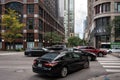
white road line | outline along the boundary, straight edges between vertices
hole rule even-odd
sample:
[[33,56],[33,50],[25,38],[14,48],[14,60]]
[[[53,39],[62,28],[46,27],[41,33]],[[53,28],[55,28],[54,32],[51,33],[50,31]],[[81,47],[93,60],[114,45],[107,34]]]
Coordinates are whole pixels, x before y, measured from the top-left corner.
[[101,63],[99,64],[106,65],[120,65],[120,63]]
[[96,59],[99,61],[120,61],[120,59],[118,58],[116,59]]
[[120,63],[120,61],[99,61],[97,62],[104,63],[111,63],[115,62],[118,63],[116,62]]
[[32,69],[32,67],[30,66],[0,66],[0,69]]
[[120,63],[120,61],[99,61],[97,62],[104,63],[109,63],[113,62]]
[[21,53],[2,53],[1,55],[0,53],[1,56],[8,55],[12,55],[19,54],[23,54]]
[[107,72],[120,72],[120,70],[116,69],[118,70],[112,69],[106,69]]
[[119,68],[120,70],[120,66],[102,66],[105,68],[114,68],[118,69]]

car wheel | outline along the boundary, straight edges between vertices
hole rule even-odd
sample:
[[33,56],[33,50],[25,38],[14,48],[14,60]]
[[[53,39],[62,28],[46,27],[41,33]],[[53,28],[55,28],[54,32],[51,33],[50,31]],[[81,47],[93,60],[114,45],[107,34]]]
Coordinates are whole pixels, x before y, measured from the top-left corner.
[[98,54],[99,57],[103,57],[103,55],[101,52],[99,53]]
[[91,61],[92,59],[92,57],[90,56],[88,56],[88,60]]
[[67,67],[63,67],[60,74],[61,77],[66,77],[68,73],[68,71]]
[[83,66],[84,69],[89,68],[89,61],[87,61]]

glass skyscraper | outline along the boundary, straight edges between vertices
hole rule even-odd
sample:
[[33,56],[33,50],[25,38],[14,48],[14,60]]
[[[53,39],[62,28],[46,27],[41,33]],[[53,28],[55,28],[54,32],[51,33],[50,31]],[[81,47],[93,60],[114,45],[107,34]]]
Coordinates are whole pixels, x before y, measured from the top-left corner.
[[75,21],[74,16],[74,0],[64,0],[64,22],[65,32],[65,36],[66,42],[68,38],[74,36],[74,19]]

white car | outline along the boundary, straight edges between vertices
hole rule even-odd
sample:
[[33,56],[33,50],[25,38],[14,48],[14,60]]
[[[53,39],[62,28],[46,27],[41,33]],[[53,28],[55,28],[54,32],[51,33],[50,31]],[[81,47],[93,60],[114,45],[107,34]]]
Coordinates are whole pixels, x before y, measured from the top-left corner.
[[110,53],[120,53],[120,48],[117,48],[113,49],[108,49],[107,52]]

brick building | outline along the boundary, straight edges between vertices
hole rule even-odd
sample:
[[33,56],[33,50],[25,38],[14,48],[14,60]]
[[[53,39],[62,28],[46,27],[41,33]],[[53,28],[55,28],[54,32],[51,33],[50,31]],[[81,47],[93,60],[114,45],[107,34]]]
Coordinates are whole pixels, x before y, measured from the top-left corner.
[[[57,18],[58,17],[57,4],[59,3],[55,1],[57,0],[48,0],[49,4],[45,2],[47,1],[45,0],[0,0],[0,21],[1,23],[1,18],[2,14],[5,14],[5,9],[10,8],[17,11],[20,15],[21,19],[22,22],[26,24],[26,26],[24,28],[22,33],[23,33],[24,38],[22,38],[18,40],[15,41],[15,45],[16,49],[21,48],[25,48],[23,49],[35,47],[42,46],[45,44],[48,44],[52,41],[46,41],[45,37],[44,39],[44,34],[47,32],[53,32],[55,31],[64,38],[64,26],[61,24],[60,23]],[[3,39],[2,40],[1,33],[5,33],[5,28],[2,26],[0,26],[0,49],[9,49],[9,43],[7,42]],[[46,6],[47,4],[48,6],[48,7]],[[53,2],[50,2],[51,1]]]

